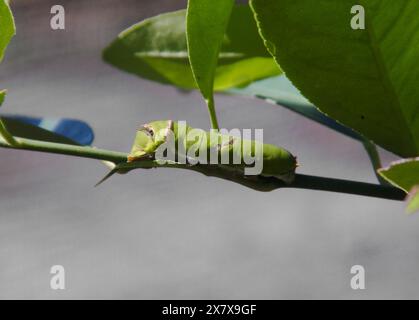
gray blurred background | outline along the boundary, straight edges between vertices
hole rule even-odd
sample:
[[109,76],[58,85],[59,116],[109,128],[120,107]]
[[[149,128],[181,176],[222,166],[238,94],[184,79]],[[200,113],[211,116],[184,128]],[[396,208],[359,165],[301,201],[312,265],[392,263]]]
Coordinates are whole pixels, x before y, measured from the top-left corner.
[[[419,298],[419,253],[417,249],[419,238],[419,216],[405,216],[403,203],[341,194],[290,189],[259,193],[231,183],[180,170],[163,169],[134,172],[126,176],[116,176],[98,188],[92,187],[108,170],[98,161],[21,151],[0,150],[0,298],[47,299],[77,298],[206,299]],[[18,34],[12,43],[0,68],[0,86],[10,91],[2,112],[85,119],[96,130],[95,146],[122,151],[129,151],[137,125],[153,120],[182,119],[197,127],[209,128],[208,115],[198,92],[185,94],[171,87],[149,82],[110,67],[101,61],[101,50],[123,29],[144,18],[186,6],[186,0],[110,0],[34,1],[12,0]],[[265,141],[284,146],[299,157],[301,173],[375,182],[368,159],[360,144],[277,106],[250,99],[218,95],[216,99],[221,126],[229,128],[264,128]],[[66,11],[66,31],[52,31],[49,25],[50,9],[53,4],[64,4]],[[366,269],[366,291],[353,291],[350,287],[350,267],[361,263]],[[66,272],[66,291],[50,290],[50,267],[57,264],[64,265]],[[393,158],[383,152],[385,164]]]

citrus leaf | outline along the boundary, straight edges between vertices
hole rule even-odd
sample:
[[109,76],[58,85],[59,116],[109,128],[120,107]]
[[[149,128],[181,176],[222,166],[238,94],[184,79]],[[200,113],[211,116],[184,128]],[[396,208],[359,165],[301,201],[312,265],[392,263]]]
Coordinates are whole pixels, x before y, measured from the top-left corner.
[[388,0],[362,0],[357,2],[366,10],[366,28],[358,30],[351,29],[351,10],[355,3],[351,0],[328,1],[296,0],[250,0],[262,35],[269,50],[294,84],[309,100],[329,116],[352,128],[383,147],[399,155],[406,157],[418,156],[419,151],[419,71],[417,64],[419,53],[419,21],[416,16],[419,11],[419,2],[415,0],[396,1]]
[[410,195],[410,202],[408,206],[408,211],[412,212],[419,209],[419,197],[418,193],[419,179],[419,158],[413,158],[394,162],[387,168],[380,169],[378,173],[388,181],[397,187],[402,189]]
[[307,118],[317,122],[329,128],[347,136],[360,141],[364,141],[363,137],[351,129],[337,122],[320,111],[306,99],[301,94],[284,75],[274,77],[258,81],[242,88],[234,88],[227,91],[229,93],[259,98],[269,103],[273,103],[282,106]]
[[398,161],[392,163],[389,167],[380,169],[379,172],[383,177],[394,185],[402,189],[406,192],[408,192],[417,185],[419,184],[419,158],[413,158],[411,159],[405,159]]
[[6,90],[1,90],[0,93],[0,106],[2,105],[5,99],[6,94]]
[[221,46],[234,4],[234,0],[189,0],[188,4],[186,21],[187,39],[189,58],[193,74],[197,84],[205,100],[209,100],[213,99],[213,89],[216,69]]
[[[197,86],[190,67],[186,39],[185,23],[186,9],[174,12],[166,13],[145,20],[131,27],[120,34],[116,40],[104,50],[103,55],[104,60],[114,66],[147,79],[165,84],[171,84],[184,89],[196,89]],[[249,6],[240,5],[234,7],[226,33],[224,37],[215,76],[214,90],[222,90],[236,86],[244,85],[259,79],[279,74],[280,70],[264,46],[263,42],[258,33],[255,21]]]
[[267,102],[282,106],[320,124],[356,140],[360,141],[363,145],[369,157],[375,173],[380,183],[384,183],[384,180],[377,174],[376,170],[381,167],[381,163],[379,155],[375,145],[353,130],[343,125],[321,112],[305,98],[301,94],[284,75],[279,76],[257,81],[244,88],[234,88],[226,91],[230,93],[255,97],[263,100]]
[[11,11],[7,1],[4,0],[0,0],[0,63],[3,59],[4,53],[11,39],[15,34],[15,28],[14,19]]
[[412,190],[412,191],[408,201],[409,201],[408,207],[407,208],[407,212],[409,213],[413,213],[417,211],[419,211],[419,185]]

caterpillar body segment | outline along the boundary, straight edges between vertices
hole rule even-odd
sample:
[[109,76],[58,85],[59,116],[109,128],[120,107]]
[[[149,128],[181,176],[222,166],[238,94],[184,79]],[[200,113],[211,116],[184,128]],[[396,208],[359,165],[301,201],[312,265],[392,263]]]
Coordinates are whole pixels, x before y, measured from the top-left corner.
[[[244,175],[247,168],[252,166],[244,160],[248,159],[254,159],[258,154],[262,155],[261,159],[255,159],[263,162],[262,169],[259,175],[265,177],[274,177],[290,184],[294,178],[297,165],[296,159],[291,153],[284,149],[273,145],[251,140],[247,140],[213,131],[207,132],[203,130],[193,128],[183,122],[178,122],[170,120],[151,122],[142,126],[137,132],[135,140],[131,151],[128,157],[128,162],[140,161],[144,159],[152,159],[156,160],[156,152],[161,145],[167,142],[167,152],[174,152],[176,162],[194,165],[204,166],[206,165],[217,166],[223,170],[232,170]],[[173,143],[168,143],[171,138]]]

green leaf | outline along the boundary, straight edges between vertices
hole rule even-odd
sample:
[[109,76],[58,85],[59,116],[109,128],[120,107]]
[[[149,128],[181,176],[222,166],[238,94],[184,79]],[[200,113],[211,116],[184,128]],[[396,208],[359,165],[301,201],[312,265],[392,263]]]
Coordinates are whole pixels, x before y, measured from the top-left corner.
[[244,88],[234,88],[227,91],[230,93],[255,97],[264,100],[269,103],[273,103],[282,106],[322,125],[361,142],[367,152],[377,178],[380,183],[386,183],[377,173],[376,170],[381,167],[381,161],[376,146],[371,142],[353,130],[337,122],[320,111],[306,99],[300,93],[284,75],[279,76],[266,79],[255,82]]
[[363,137],[354,131],[347,127],[342,125],[321,112],[305,98],[301,94],[284,75],[274,77],[258,81],[242,88],[234,88],[227,91],[229,93],[254,97],[264,100],[269,103],[273,103],[284,107],[309,119],[317,122],[329,128],[359,141],[364,141]]
[[410,159],[406,159],[394,162],[389,167],[380,169],[379,172],[384,178],[394,185],[408,192],[415,186],[419,184],[419,158],[414,158]]
[[234,0],[189,0],[188,3],[186,23],[188,51],[192,70],[195,79],[205,100],[209,100],[213,98],[213,88],[217,64],[221,46],[234,4]]
[[[419,20],[417,16],[419,9],[419,0],[394,1],[388,0],[361,0],[357,2],[350,0],[328,1],[296,0],[252,0],[251,3],[262,35],[268,48],[291,80],[310,101],[331,117],[354,129],[381,146],[399,155],[406,157],[417,156],[419,152],[419,69],[417,65],[419,54]],[[351,8],[356,4],[364,5],[366,13],[366,30],[352,30],[351,25]]]
[[[109,63],[123,70],[147,79],[165,84],[171,84],[184,89],[196,89],[197,86],[191,70],[188,55],[186,39],[185,22],[186,10],[182,10],[164,14],[144,20],[121,33],[118,37],[109,47],[104,50],[103,57]],[[266,49],[259,34],[249,6],[235,6],[223,41],[215,76],[214,90],[224,90],[236,86],[241,86],[262,78],[280,74],[280,70]]]
[[213,129],[219,129],[218,120],[216,114],[214,98],[214,88],[215,72],[218,62],[219,54],[223,40],[228,24],[234,4],[234,0],[188,0],[188,4],[186,20],[186,30],[189,60],[194,78],[202,94],[207,106],[210,118],[211,125]]
[[407,208],[407,212],[409,213],[413,213],[417,211],[419,211],[419,185],[412,190],[412,191],[408,201],[409,201],[408,207]]
[[4,0],[0,0],[0,63],[3,59],[4,53],[11,39],[15,34],[15,28],[14,19],[11,11],[7,1]]
[[419,158],[413,158],[411,159],[405,159],[400,161],[394,162],[388,168],[384,168],[379,170],[379,174],[392,184],[410,194],[410,203],[407,210],[411,212],[419,209],[419,197],[418,193],[419,179]]
[[6,94],[6,90],[0,90],[0,106],[2,105],[5,99]]

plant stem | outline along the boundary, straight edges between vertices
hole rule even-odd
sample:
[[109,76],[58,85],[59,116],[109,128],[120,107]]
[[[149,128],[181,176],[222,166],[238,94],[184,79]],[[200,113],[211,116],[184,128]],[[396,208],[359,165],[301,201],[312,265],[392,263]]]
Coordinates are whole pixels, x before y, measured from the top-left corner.
[[313,176],[307,175],[297,174],[294,182],[289,187],[293,188],[308,189],[313,190],[326,191],[358,195],[394,200],[402,201],[406,198],[406,194],[403,190],[387,185],[379,185],[361,182],[346,180]]
[[59,154],[81,157],[93,159],[109,161],[114,163],[127,162],[127,154],[125,153],[104,150],[86,146],[82,146],[63,144],[42,141],[20,138],[13,138],[18,142],[17,146],[10,145],[1,141],[0,142],[0,146],[7,148],[30,150],[35,151]]
[[0,136],[3,137],[6,142],[10,145],[17,147],[19,146],[19,143],[17,139],[11,135],[3,121],[0,118]]
[[206,101],[210,118],[212,129],[214,129],[219,130],[219,126],[215,109],[215,104],[214,97],[212,94]]
[[[288,185],[275,178],[265,178],[261,177],[251,178],[242,176],[233,171],[224,171],[216,166],[206,165],[208,166],[200,165],[193,166],[177,164],[159,165],[157,161],[149,160],[148,161],[131,163],[136,168],[145,168],[172,167],[193,170],[209,176],[213,176],[235,182],[260,191],[271,191],[280,188],[294,188],[315,190],[335,192],[381,198],[392,200],[404,200],[406,196],[405,192],[397,188],[390,186],[373,184],[361,182],[297,174],[294,182]],[[14,138],[18,143],[17,147],[0,140],[0,147],[35,151],[67,155],[100,160],[110,161],[117,164],[125,164],[127,160],[127,154],[123,153],[84,146],[79,146],[47,142],[21,138]]]
[[156,168],[176,168],[190,170],[198,172],[207,176],[215,177],[234,182],[258,191],[267,192],[282,188],[292,188],[316,190],[350,194],[393,200],[403,201],[406,197],[406,193],[402,190],[391,186],[374,184],[354,181],[314,176],[300,174],[296,174],[294,182],[290,184],[286,184],[278,179],[258,176],[244,176],[235,171],[222,169],[216,165],[194,165],[194,166],[175,163],[160,164],[154,160],[145,160],[128,163],[120,163],[119,168],[126,172],[135,169],[141,168],[145,169]]

